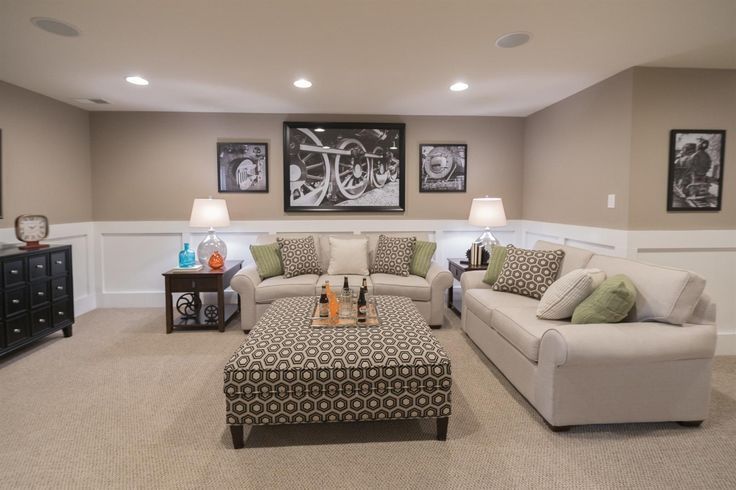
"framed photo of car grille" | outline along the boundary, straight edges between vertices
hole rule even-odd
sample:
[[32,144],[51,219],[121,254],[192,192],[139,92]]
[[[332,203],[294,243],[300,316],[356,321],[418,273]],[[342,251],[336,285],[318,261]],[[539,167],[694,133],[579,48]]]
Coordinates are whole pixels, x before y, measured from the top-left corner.
[[350,212],[401,212],[405,210],[405,124],[395,123],[340,123],[284,122],[284,210],[288,212],[317,211]]
[[420,171],[419,192],[466,192],[467,144],[420,144]]
[[688,130],[671,129],[669,158],[667,211],[721,211],[726,130]]
[[268,192],[268,145],[264,143],[249,143],[217,142],[218,179],[218,189],[220,193],[233,192]]

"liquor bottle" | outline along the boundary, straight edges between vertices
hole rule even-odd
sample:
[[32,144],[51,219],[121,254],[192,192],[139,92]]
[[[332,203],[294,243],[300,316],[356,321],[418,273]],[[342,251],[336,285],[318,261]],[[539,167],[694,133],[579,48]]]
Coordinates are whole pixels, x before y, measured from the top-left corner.
[[343,293],[349,294],[350,293],[350,289],[349,285],[348,278],[347,276],[344,276],[343,287]]
[[365,278],[362,279],[361,291],[367,293],[367,279]]
[[365,289],[361,288],[357,304],[357,323],[362,324],[366,323],[367,315],[367,303],[365,295]]
[[326,291],[326,287],[327,286],[323,285],[319,301],[319,314],[320,318],[329,318],[329,300]]

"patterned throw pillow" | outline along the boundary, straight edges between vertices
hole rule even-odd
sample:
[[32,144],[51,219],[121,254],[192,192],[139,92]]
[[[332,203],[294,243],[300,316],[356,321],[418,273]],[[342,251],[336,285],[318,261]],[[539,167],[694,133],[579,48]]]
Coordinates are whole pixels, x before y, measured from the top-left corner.
[[416,237],[391,237],[384,235],[380,235],[378,241],[376,250],[371,270],[371,273],[384,273],[402,276],[408,276],[410,272],[410,265],[413,254],[416,241]]
[[288,278],[306,274],[321,274],[322,272],[314,241],[314,237],[309,236],[302,238],[277,238],[277,242],[279,246],[281,253],[284,271],[284,277]]
[[537,317],[543,319],[557,320],[571,318],[577,306],[585,300],[604,281],[606,276],[604,272],[598,269],[575,269],[557,280],[549,287],[542,297],[537,308]]
[[415,245],[413,254],[410,265],[410,274],[422,277],[426,277],[426,276],[431,265],[431,261],[436,249],[437,244],[435,242],[423,241],[417,240]]
[[491,253],[486,273],[482,281],[492,286],[496,282],[499,275],[506,260],[507,250],[506,248],[498,245],[493,245],[491,249]]
[[557,278],[565,252],[561,250],[554,250],[550,251],[521,249],[508,244],[507,249],[507,256],[498,279],[491,288],[496,291],[507,292],[530,297],[536,299],[540,299],[547,289]]
[[263,279],[281,275],[284,273],[279,245],[276,242],[263,245],[250,245],[250,251],[256,265],[259,276]]

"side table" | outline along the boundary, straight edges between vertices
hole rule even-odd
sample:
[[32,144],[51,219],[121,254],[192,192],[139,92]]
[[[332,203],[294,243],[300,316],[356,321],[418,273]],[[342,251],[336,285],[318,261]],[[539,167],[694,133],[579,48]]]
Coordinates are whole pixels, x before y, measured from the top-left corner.
[[[229,287],[231,279],[242,267],[243,260],[227,260],[223,268],[217,269],[212,269],[206,266],[197,271],[181,271],[173,269],[162,274],[165,278],[166,334],[171,333],[175,327],[210,327],[217,326],[220,332],[224,332],[226,324],[240,311],[240,300],[239,295],[237,305],[224,303],[224,290]],[[177,300],[185,313],[177,309],[181,316],[174,318],[174,308],[172,295],[175,293],[188,293],[187,298]],[[217,293],[217,305],[202,304],[200,294],[204,292]]]
[[[483,270],[487,269],[487,264],[483,264],[480,266],[472,267],[466,259],[452,258],[448,260],[448,264],[449,270],[455,280],[459,281],[463,273],[469,271]],[[453,292],[455,288],[454,286],[448,289],[447,306],[459,316],[461,316],[462,304],[462,295],[460,295],[459,301],[454,300],[454,294]]]

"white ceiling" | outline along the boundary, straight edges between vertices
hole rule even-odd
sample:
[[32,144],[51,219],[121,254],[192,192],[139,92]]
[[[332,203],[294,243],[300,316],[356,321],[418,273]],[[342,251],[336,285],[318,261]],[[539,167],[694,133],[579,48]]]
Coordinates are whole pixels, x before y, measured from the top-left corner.
[[[638,65],[736,69],[736,0],[254,0],[0,0],[0,79],[90,110],[202,111],[229,112],[466,115],[525,116],[627,68]],[[62,38],[37,29],[28,20],[36,15],[57,18],[80,28],[80,38]],[[533,32],[532,42],[516,49],[497,49],[493,43],[500,34],[521,30]],[[128,74],[140,74],[151,81],[148,87],[136,87],[123,81]],[[110,106],[91,106],[73,102],[78,97],[105,98]],[[469,91],[452,93],[447,87],[459,79],[471,84]],[[292,82],[302,76],[315,84],[308,90],[293,88]]]

